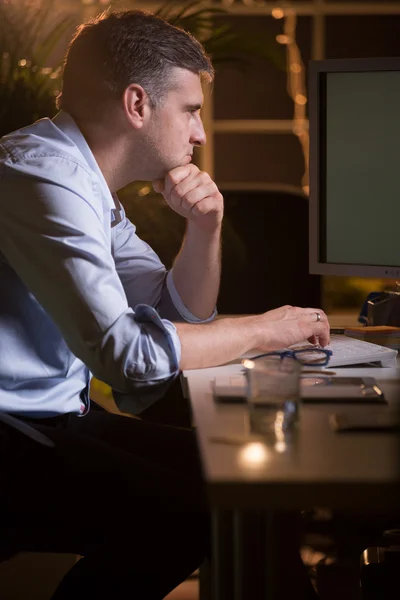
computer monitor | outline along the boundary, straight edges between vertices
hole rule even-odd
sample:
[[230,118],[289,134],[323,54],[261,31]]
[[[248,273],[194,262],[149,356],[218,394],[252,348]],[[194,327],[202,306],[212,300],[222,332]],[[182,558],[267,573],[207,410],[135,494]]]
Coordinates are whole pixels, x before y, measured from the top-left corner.
[[400,278],[400,57],[394,58],[378,58],[311,61],[309,75],[310,162],[310,274],[389,278]]

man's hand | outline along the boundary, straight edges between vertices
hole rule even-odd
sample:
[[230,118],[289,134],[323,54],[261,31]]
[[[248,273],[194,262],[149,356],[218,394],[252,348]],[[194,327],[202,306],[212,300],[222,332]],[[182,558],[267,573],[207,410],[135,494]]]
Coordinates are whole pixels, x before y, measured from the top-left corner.
[[212,232],[219,228],[221,224],[223,216],[223,198],[216,185],[207,173],[200,171],[193,163],[188,165],[177,167],[169,172],[166,176],[164,180],[153,181],[153,186],[155,191],[162,194],[169,205],[174,211],[192,222],[200,229],[206,232]]
[[306,340],[314,344],[318,343],[323,347],[330,343],[330,332],[329,323],[326,315],[323,310],[315,308],[303,308],[288,306],[284,306],[279,308],[254,317],[256,326],[258,330],[258,335],[257,348],[263,351],[269,351],[284,348],[301,341]]
[[320,309],[284,306],[260,315],[217,319],[213,322],[202,325],[193,325],[185,323],[175,323],[181,343],[182,352],[180,364],[181,369],[187,369],[202,368],[224,364],[241,356],[252,349],[264,352],[279,350],[308,339],[312,343],[318,343],[324,348],[330,341],[328,320],[324,312]]

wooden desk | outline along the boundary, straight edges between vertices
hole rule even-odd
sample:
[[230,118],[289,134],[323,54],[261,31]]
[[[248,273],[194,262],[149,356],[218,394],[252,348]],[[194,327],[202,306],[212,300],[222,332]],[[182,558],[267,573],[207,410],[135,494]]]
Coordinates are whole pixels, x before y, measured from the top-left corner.
[[[236,374],[240,369],[240,364],[231,364],[223,367],[185,372],[199,443],[203,466],[213,513],[213,558],[211,599],[216,600],[265,600],[274,598],[273,541],[271,534],[275,511],[308,509],[317,506],[328,506],[334,509],[377,512],[399,508],[399,455],[400,445],[397,435],[382,433],[335,433],[330,428],[329,415],[340,408],[336,405],[301,405],[299,429],[286,447],[276,446],[274,440],[255,444],[250,441],[239,444],[215,442],[216,438],[247,435],[247,414],[244,405],[216,405],[212,398],[211,381],[218,374]],[[390,405],[400,404],[400,366],[393,368],[356,368],[334,369],[337,373],[351,376],[372,375],[378,380]],[[246,559],[249,548],[244,547],[243,535],[248,533],[246,517],[249,511],[261,512],[264,516],[265,543],[261,555],[257,557],[251,554],[251,565]],[[357,406],[346,405],[346,410],[369,410],[367,405]],[[249,582],[254,581],[254,586],[250,591]]]

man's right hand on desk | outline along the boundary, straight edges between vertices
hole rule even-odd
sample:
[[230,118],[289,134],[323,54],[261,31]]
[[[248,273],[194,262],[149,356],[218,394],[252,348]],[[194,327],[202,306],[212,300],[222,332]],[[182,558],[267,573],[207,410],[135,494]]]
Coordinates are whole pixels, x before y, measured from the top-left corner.
[[244,317],[222,318],[210,323],[195,325],[184,323],[175,323],[181,344],[181,358],[179,366],[181,370],[202,368],[220,365],[236,359],[251,350],[258,350],[264,352],[277,350],[305,340],[325,346],[329,343],[329,322],[323,310],[319,309],[284,306],[277,309],[258,315]]
[[326,315],[322,309],[294,307],[289,305],[286,305],[257,316],[260,321],[260,342],[256,348],[265,351],[274,350],[290,346],[303,340],[307,340],[313,344],[318,344],[323,347],[330,343],[330,331],[328,319]]

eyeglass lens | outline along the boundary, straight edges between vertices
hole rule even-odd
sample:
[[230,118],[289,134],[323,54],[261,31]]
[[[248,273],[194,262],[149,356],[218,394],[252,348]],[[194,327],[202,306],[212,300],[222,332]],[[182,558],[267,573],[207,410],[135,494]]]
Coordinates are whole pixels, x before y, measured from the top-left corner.
[[317,349],[308,350],[294,351],[294,355],[296,359],[303,363],[308,363],[317,365],[325,363],[327,361],[327,357],[326,353]]

